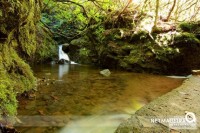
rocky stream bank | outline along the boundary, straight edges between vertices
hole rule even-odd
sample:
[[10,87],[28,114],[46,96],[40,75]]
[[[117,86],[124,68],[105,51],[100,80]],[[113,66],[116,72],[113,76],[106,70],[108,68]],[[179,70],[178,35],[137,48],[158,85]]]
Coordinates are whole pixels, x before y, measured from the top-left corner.
[[[192,76],[184,82],[181,86],[166,94],[156,99],[140,109],[130,118],[121,124],[118,128],[115,133],[168,133],[199,133],[200,131],[199,118],[200,120],[200,108],[198,105],[200,101],[200,77],[198,76]],[[185,126],[182,127],[178,126],[174,129],[173,128],[169,123],[163,121],[159,121],[158,119],[162,120],[163,119],[178,117],[180,117],[184,118],[185,116],[188,112],[190,112],[194,113],[196,120],[195,124],[197,124],[193,127],[189,127]],[[153,123],[152,120],[153,119],[156,121],[157,118],[157,122]],[[195,120],[194,118],[193,116],[193,120]]]

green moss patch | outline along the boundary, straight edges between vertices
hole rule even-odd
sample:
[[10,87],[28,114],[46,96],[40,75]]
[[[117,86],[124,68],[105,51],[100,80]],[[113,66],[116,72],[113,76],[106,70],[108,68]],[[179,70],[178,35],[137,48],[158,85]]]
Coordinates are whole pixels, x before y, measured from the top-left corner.
[[33,89],[36,83],[36,80],[30,67],[24,60],[25,59],[32,58],[36,50],[37,45],[36,34],[36,25],[40,18],[41,0],[29,0],[31,1],[19,0],[12,1],[0,1],[0,17],[1,15],[0,24],[1,22],[0,29],[0,106],[1,104],[0,111],[0,118],[3,116],[13,116],[17,114],[17,104],[16,96],[26,91]]

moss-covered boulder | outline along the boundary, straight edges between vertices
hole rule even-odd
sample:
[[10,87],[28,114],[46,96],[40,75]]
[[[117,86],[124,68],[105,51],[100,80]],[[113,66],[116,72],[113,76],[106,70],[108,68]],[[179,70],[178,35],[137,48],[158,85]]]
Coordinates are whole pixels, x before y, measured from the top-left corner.
[[168,66],[168,69],[171,73],[180,74],[180,73],[185,74],[190,74],[192,69],[199,69],[200,65],[200,54],[199,56],[200,48],[200,40],[194,35],[196,34],[185,32],[181,32],[174,37],[174,42],[172,46],[171,47],[178,50],[178,54],[172,59],[171,58],[170,62]]
[[37,48],[36,31],[36,27],[37,23],[40,19],[40,11],[42,4],[42,0],[17,0],[13,1],[9,0],[2,0],[0,3],[0,50],[0,103],[0,116],[5,116],[16,115],[16,111],[17,105],[16,95],[28,90],[33,89],[36,83],[31,69],[29,66],[23,59],[29,59],[34,58],[33,54],[34,54]]

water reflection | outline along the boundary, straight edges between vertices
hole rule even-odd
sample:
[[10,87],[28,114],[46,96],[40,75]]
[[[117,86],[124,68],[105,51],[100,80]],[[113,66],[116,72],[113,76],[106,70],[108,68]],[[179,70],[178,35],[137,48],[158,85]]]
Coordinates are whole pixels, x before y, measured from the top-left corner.
[[68,64],[62,64],[64,65],[59,65],[58,74],[59,80],[60,80],[64,77],[62,76],[66,74],[70,71],[69,70],[70,65]]
[[[24,99],[20,100],[18,112],[20,116],[27,115],[57,116],[65,116],[66,120],[65,121],[57,120],[48,120],[48,122],[52,123],[52,128],[55,125],[61,125],[64,123],[66,126],[61,129],[56,128],[55,130],[44,128],[38,127],[37,130],[33,128],[22,128],[19,130],[23,133],[37,132],[42,133],[56,132],[65,133],[113,133],[119,123],[126,119],[137,110],[154,99],[181,85],[183,79],[176,79],[160,76],[145,74],[130,73],[117,71],[112,71],[111,77],[104,77],[98,73],[100,70],[92,67],[77,65],[68,65],[70,64],[58,65],[57,64],[50,66],[36,66],[34,70],[35,74],[40,80],[36,94],[36,98],[33,100]],[[74,117],[79,116],[81,117]]]

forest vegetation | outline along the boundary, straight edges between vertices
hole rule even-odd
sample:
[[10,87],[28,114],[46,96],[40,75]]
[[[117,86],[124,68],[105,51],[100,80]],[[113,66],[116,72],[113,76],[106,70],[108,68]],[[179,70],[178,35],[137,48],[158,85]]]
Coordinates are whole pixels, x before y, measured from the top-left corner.
[[57,48],[58,44],[69,43],[69,55],[72,60],[82,64],[94,65],[102,68],[119,69],[137,72],[148,72],[158,74],[186,75],[190,73],[192,69],[198,69],[200,65],[200,13],[200,0],[28,0],[2,0],[0,3],[0,105],[0,116],[15,116],[17,113],[17,96],[23,93],[36,88],[36,79],[30,67],[31,64],[43,63],[57,59]]

